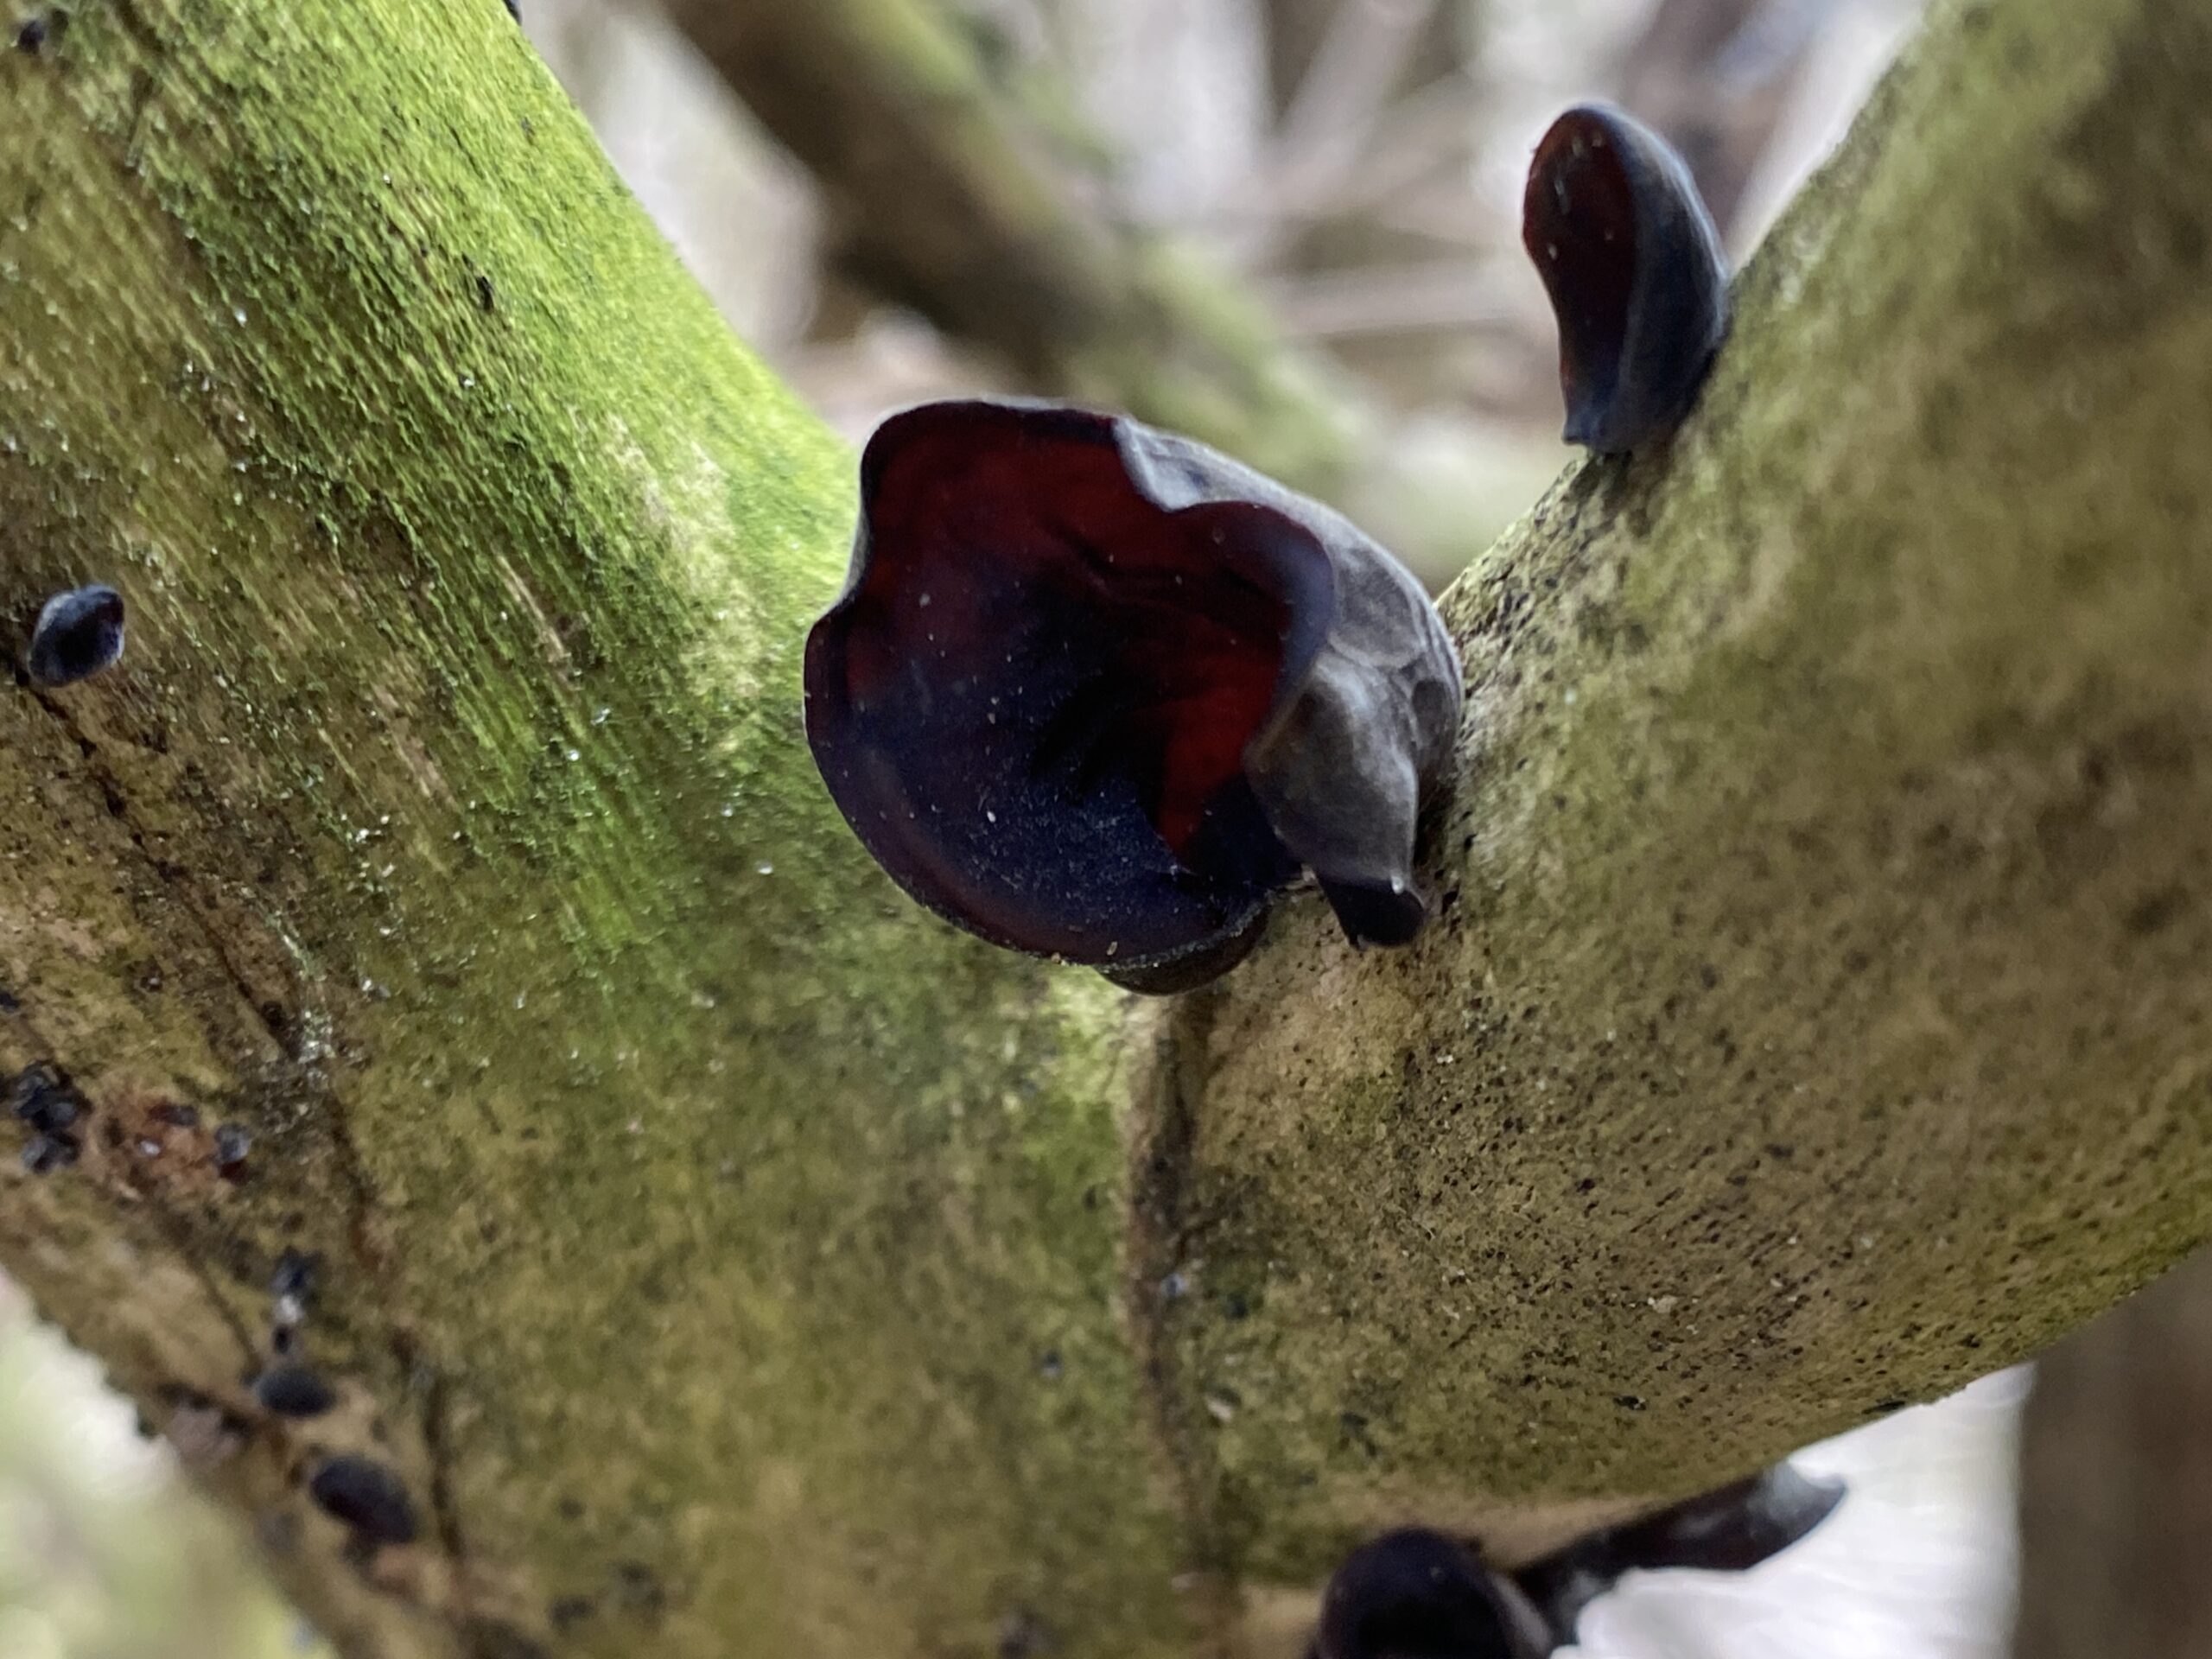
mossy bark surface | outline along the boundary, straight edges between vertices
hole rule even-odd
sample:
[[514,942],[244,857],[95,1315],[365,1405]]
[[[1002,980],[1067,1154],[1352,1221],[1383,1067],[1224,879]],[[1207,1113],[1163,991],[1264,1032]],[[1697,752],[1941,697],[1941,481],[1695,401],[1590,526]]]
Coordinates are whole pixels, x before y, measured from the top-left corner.
[[1173,1174],[1173,1250],[1204,1265],[1206,1294],[1160,1316],[1188,1395],[1234,1392],[1235,1417],[1203,1439],[1217,1549],[1243,1569],[1304,1580],[1356,1530],[1408,1515],[1541,1535],[1622,1496],[1727,1478],[1802,1443],[2021,1358],[2179,1258],[2212,1214],[2212,381],[2211,142],[2187,67],[2212,50],[2212,9],[2162,0],[2096,8],[2017,3],[1948,6],[1741,283],[1740,320],[1696,416],[1669,454],[1580,467],[1446,601],[1471,674],[1463,789],[1433,830],[1438,936],[1407,956],[1349,957],[1311,911],[1185,1026],[1191,1150]]
[[[0,698],[0,961],[7,1061],[56,1060],[93,1104],[81,1166],[5,1183],[0,1255],[162,1422],[218,1427],[216,1479],[260,1511],[310,1610],[364,1653],[497,1651],[521,1638],[582,1654],[972,1652],[1048,1609],[1101,1654],[1178,1649],[1177,1521],[1154,1469],[1118,1306],[1122,1000],[1096,982],[986,950],[919,917],[876,874],[820,791],[799,730],[798,645],[842,575],[849,535],[849,457],[734,344],[617,181],[499,4],[139,3],[78,7],[41,50],[0,60],[0,552],[14,621],[62,584],[111,580],[132,607],[125,664],[86,686]],[[270,1272],[287,1246],[327,1258],[306,1345],[353,1404],[291,1429],[252,1413],[241,1382],[267,1344]],[[351,1570],[296,1481],[315,1451],[361,1450],[400,1471],[423,1514],[424,1542]],[[215,1173],[213,1131],[234,1120],[256,1137],[242,1180]]]
[[[258,1523],[307,1606],[358,1654],[973,1655],[1051,1644],[1072,1659],[1285,1647],[1333,1549],[1383,1521],[1463,1521],[1510,1550],[1582,1516],[1681,1492],[2020,1355],[2174,1260],[2212,1225],[2212,563],[2202,457],[2212,451],[2212,139],[2196,110],[2212,13],[2179,0],[1955,5],[1745,283],[1742,322],[1700,416],[1671,454],[1582,468],[1447,601],[1471,669],[1465,787],[1432,830],[1440,923],[1409,955],[1352,957],[1303,900],[1225,988],[1163,1011],[951,937],[874,874],[819,789],[798,728],[798,645],[845,561],[850,459],[728,338],[493,0],[102,0],[0,61],[0,594],[17,634],[54,588],[108,579],[133,607],[124,665],[84,687],[0,696],[0,1063],[57,1063],[91,1103],[75,1167],[0,1179],[0,1259]],[[271,1267],[286,1247],[326,1258],[305,1340],[345,1404],[289,1427],[255,1413],[242,1382],[267,1346]],[[337,1450],[385,1461],[415,1496],[424,1538],[355,1564],[299,1476]],[[214,1166],[224,1122],[255,1135],[242,1171]]]

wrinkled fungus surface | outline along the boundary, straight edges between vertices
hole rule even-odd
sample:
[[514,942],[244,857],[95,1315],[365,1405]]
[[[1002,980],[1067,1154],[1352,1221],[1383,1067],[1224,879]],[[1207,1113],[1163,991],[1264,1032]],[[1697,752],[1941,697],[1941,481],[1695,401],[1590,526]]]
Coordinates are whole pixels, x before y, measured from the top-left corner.
[[862,460],[862,516],[847,590],[810,636],[806,667],[808,731],[819,766],[846,817],[901,887],[937,913],[1002,946],[1098,966],[1141,989],[1177,989],[1223,971],[1250,947],[1271,896],[1311,868],[1357,942],[1405,943],[1424,914],[1411,872],[1420,786],[1449,752],[1460,697],[1457,664],[1440,621],[1413,577],[1345,521],[1198,444],[1119,418],[1053,405],[963,401],[905,410],[879,428]]

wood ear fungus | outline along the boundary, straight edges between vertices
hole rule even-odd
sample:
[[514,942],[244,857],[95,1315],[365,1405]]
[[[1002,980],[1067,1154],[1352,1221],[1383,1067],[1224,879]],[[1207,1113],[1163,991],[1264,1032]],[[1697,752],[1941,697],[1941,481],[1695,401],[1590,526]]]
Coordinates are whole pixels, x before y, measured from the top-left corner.
[[1593,104],[1573,106],[1557,118],[1536,148],[1524,195],[1522,241],[1547,289],[1557,320],[1567,440],[1606,454],[1637,450],[1670,435],[1689,412],[1730,324],[1729,271],[1719,236],[1684,162],[1662,137],[1618,109]]
[[1330,1580],[1307,1659],[1541,1659],[1573,1643],[1581,1611],[1630,1571],[1682,1568],[1742,1573],[1801,1541],[1832,1513],[1846,1495],[1842,1482],[1809,1478],[1786,1464],[1633,1522],[1588,1535],[1529,1566],[1509,1573],[1489,1567],[1471,1544],[1423,1528],[1403,1529],[1376,1538],[1348,1556]]
[[51,689],[74,683],[106,671],[122,658],[124,641],[124,601],[113,588],[96,584],[58,594],[45,602],[34,626],[26,667],[33,682]]
[[1356,944],[1406,944],[1426,915],[1411,870],[1422,786],[1442,775],[1456,733],[1462,692],[1456,655],[1434,609],[1413,576],[1343,518],[1196,443],[1122,418],[1054,404],[964,400],[908,409],[880,426],[861,460],[861,514],[847,588],[810,634],[804,670],[808,738],[834,799],[861,839],[905,892],[940,916],[999,945],[1090,965],[1135,989],[1181,991],[1224,973],[1257,942],[1270,898],[1310,868]]

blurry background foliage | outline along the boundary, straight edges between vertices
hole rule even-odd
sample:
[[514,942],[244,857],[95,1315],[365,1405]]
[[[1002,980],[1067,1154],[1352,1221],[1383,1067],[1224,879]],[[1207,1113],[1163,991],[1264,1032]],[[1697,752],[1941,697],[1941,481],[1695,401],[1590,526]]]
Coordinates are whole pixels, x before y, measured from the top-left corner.
[[[1517,204],[1527,154],[1553,112],[1573,98],[1611,97],[1659,126],[1688,155],[1738,257],[1841,131],[1918,11],[1917,0],[936,0],[1057,193],[1131,245],[1195,259],[1254,301],[1282,348],[1312,362],[1377,434],[1387,475],[1341,493],[1369,526],[1411,552],[1434,585],[1527,506],[1562,462],[1552,332],[1541,289],[1518,248]],[[886,296],[816,180],[760,125],[669,18],[624,0],[524,0],[524,25],[627,179],[737,330],[855,441],[887,409],[935,394],[1027,388],[991,341],[950,338]],[[0,1282],[0,1659],[247,1659],[328,1653],[258,1576],[249,1541],[194,1495],[177,1450],[141,1438],[132,1413]],[[1676,1578],[1634,1583],[1586,1623],[1586,1652],[1639,1657],[1973,1659],[2004,1653],[2013,1573],[2012,1481],[2022,1378],[2010,1375],[1812,1452],[1807,1461],[1852,1477],[1855,1499],[1815,1541],[1749,1581]],[[804,12],[812,0],[712,0],[741,10]]]
[[190,1491],[171,1448],[138,1435],[132,1405],[104,1388],[96,1365],[38,1323],[19,1291],[0,1281],[0,1656],[11,1659],[326,1659],[328,1652],[268,1585],[233,1522]]

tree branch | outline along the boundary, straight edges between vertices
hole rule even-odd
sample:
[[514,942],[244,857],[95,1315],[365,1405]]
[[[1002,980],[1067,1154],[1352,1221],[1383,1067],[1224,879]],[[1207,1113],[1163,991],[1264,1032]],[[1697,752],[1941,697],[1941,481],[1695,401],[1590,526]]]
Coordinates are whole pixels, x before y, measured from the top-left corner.
[[1358,466],[1364,436],[1344,387],[1324,364],[1282,340],[1258,308],[1191,251],[1138,236],[1091,210],[1038,157],[1038,145],[990,86],[964,41],[943,17],[916,0],[664,0],[670,15],[735,92],[818,181],[846,262],[876,289],[1007,363],[1028,387],[1126,409],[1200,435],[1307,488],[1335,491]]
[[1349,957],[1311,906],[1221,994],[1187,1166],[1173,1174],[1208,1292],[1162,1313],[1192,1389],[1235,1387],[1245,1403],[1210,1442],[1217,1507],[1241,1516],[1235,1559],[1300,1580],[1352,1529],[1407,1516],[1468,1524],[1724,1476],[2024,1357],[2146,1280],[2212,1230],[2212,487],[2204,471],[2212,155],[2183,65],[2212,47],[2212,18],[2176,0],[2086,10],[2054,3],[1948,6],[1744,280],[1738,324],[1697,416],[1669,455],[1580,467],[1446,601],[1470,668],[1465,791],[1433,830],[1439,936],[1413,954]]
[[2019,1598],[2010,1652],[2015,1659],[2190,1659],[2212,1637],[2212,1616],[2200,1570],[2212,1505],[2206,1474],[2212,1459],[2212,1256],[2198,1255],[2149,1291],[2064,1342],[2039,1363],[2021,1427]]
[[[133,0],[77,7],[41,53],[0,52],[0,563],[8,617],[89,575],[117,582],[132,610],[124,665],[77,689],[0,697],[0,1067],[54,1063],[83,1090],[82,1161],[42,1178],[0,1173],[0,1258],[273,1544],[288,1587],[356,1656],[662,1653],[982,1651],[1033,1609],[1079,1654],[1183,1651],[1179,1521],[1152,1477],[1141,1392],[1117,1321],[1119,996],[951,937],[895,899],[826,802],[800,734],[796,643],[842,573],[850,531],[850,457],[731,340],[497,2]],[[270,1352],[271,1270],[288,1248],[325,1258],[304,1344],[342,1408],[296,1423],[256,1409],[245,1378]],[[371,1456],[404,1482],[423,1537],[357,1570],[302,1479],[324,1452]],[[219,1173],[213,1136],[227,1122],[254,1136],[240,1179]]]

